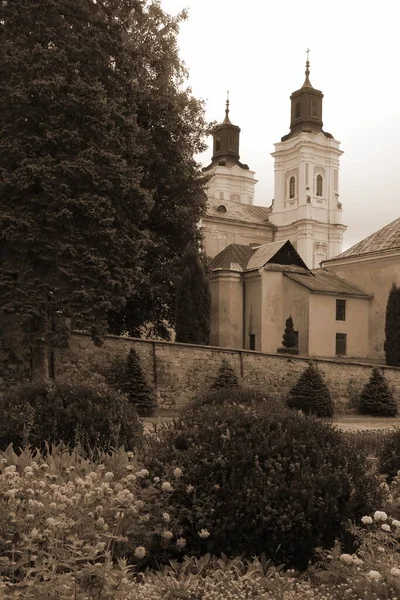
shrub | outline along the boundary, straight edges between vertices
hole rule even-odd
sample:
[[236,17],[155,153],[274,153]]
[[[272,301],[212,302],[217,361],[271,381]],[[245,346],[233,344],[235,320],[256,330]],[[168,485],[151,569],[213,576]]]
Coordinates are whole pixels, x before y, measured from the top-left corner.
[[400,469],[400,428],[395,428],[394,431],[387,434],[378,462],[378,468],[381,473],[387,476],[388,481],[391,482],[396,477],[397,473]]
[[180,513],[181,526],[185,531],[188,552],[197,555],[207,552],[218,554],[223,552],[230,556],[243,555],[249,557],[266,552],[267,557],[297,568],[305,568],[318,546],[330,547],[344,531],[347,521],[357,519],[381,504],[384,492],[380,489],[378,476],[369,469],[365,453],[354,448],[340,431],[312,417],[283,408],[262,405],[226,405],[188,408],[172,423],[160,428],[157,437],[145,441],[144,460],[147,467],[155,471],[164,469],[164,465],[179,466],[194,489],[190,498],[172,493],[169,501]]
[[283,353],[296,355],[300,353],[297,346],[298,342],[297,336],[294,330],[293,321],[291,316],[285,321],[285,329],[283,337],[282,347],[277,349],[278,353]]
[[400,319],[400,288],[393,283],[389,294],[386,308],[385,329],[385,338],[384,347],[386,364],[392,366],[400,366],[400,329],[399,325]]
[[334,409],[330,393],[321,375],[315,366],[311,361],[310,364],[300,377],[298,381],[290,391],[288,396],[287,403],[288,407],[300,410],[307,414],[314,414],[314,416],[332,418]]
[[364,387],[360,396],[359,411],[361,414],[365,414],[375,416],[394,417],[397,413],[397,405],[392,393],[382,372],[378,367],[374,367],[368,382]]
[[72,382],[60,380],[52,383],[46,382],[29,384],[18,387],[8,393],[0,402],[0,448],[5,448],[12,442],[15,447],[23,447],[28,444],[43,449],[46,443],[58,442],[62,441],[73,446],[77,444],[87,451],[94,446],[103,449],[124,445],[128,448],[135,447],[141,438],[142,426],[136,412],[126,397],[103,383],[91,380]]
[[212,386],[213,390],[233,389],[239,387],[238,379],[236,375],[233,370],[225,359],[223,359],[220,367],[218,375]]
[[224,388],[220,388],[209,390],[195,399],[192,403],[191,406],[206,405],[218,405],[226,403],[233,404],[242,404],[247,405],[259,402],[269,402],[265,394],[257,390],[254,390],[250,388],[234,388],[226,387]]

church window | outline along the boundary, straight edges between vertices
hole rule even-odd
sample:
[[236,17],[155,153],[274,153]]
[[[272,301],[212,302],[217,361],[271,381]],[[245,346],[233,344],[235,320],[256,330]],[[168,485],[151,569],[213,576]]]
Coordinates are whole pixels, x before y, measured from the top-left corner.
[[318,114],[317,107],[317,103],[314,99],[312,102],[311,100],[311,116],[315,118],[317,118]]
[[255,334],[249,334],[249,349],[254,351],[255,349]]
[[290,179],[289,184],[289,198],[294,198],[295,196],[295,178],[293,175]]
[[346,300],[337,299],[336,302],[336,320],[345,321],[346,319]]
[[320,197],[322,197],[323,193],[323,179],[321,175],[318,175],[316,179],[316,195]]
[[347,334],[343,333],[336,333],[336,355],[339,356],[346,356],[347,352]]
[[301,117],[301,102],[297,102],[295,106],[295,117],[296,119]]
[[234,148],[234,140],[233,136],[228,136],[228,145],[230,149]]
[[219,138],[215,138],[215,151],[218,152],[220,151],[220,140]]
[[224,205],[220,205],[217,207],[217,211],[222,213],[226,213],[227,211],[226,207]]

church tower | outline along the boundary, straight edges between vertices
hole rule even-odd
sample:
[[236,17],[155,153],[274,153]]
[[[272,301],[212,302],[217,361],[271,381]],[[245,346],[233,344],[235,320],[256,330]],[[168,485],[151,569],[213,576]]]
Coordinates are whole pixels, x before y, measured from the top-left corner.
[[244,204],[248,204],[252,205],[254,200],[254,190],[257,180],[254,178],[255,172],[250,170],[248,166],[240,162],[239,148],[240,134],[240,128],[232,124],[229,118],[229,98],[226,102],[225,117],[222,123],[216,126],[212,132],[213,138],[213,154],[211,163],[203,169],[203,172],[212,176],[207,186],[207,195],[209,199],[223,200],[232,200]]
[[342,223],[342,206],[339,200],[339,159],[343,152],[339,149],[340,143],[329,133],[323,131],[322,110],[323,93],[312,86],[310,82],[310,64],[307,56],[304,86],[291,94],[291,113],[290,132],[275,144],[275,150],[272,154],[275,160],[275,195],[272,212],[269,218],[276,228],[275,237],[276,241],[289,239],[309,268],[318,268],[321,261],[332,258],[341,252],[343,235],[346,228]]

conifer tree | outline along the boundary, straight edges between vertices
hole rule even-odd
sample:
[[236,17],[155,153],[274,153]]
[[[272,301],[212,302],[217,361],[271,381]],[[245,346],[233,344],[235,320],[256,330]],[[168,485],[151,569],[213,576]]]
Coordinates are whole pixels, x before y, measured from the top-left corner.
[[278,353],[298,354],[299,352],[297,345],[297,337],[295,331],[294,332],[293,320],[291,316],[285,321],[285,329],[283,337],[282,346],[284,347],[278,348]]
[[298,381],[289,392],[287,403],[288,407],[302,411],[307,414],[313,414],[319,417],[325,417],[329,418],[333,416],[334,408],[330,393],[321,375],[315,366],[311,361],[310,364],[300,377]]
[[213,389],[216,390],[235,389],[239,388],[239,382],[237,377],[235,373],[227,361],[223,359],[220,367],[218,375],[212,386]]
[[148,385],[142,370],[139,357],[135,350],[132,348],[129,353],[126,360],[121,389],[128,397],[130,401],[135,407],[140,416],[147,417],[152,415],[156,407],[156,405],[153,391]]
[[369,380],[363,389],[360,398],[359,409],[359,413],[375,416],[392,417],[396,416],[398,411],[396,402],[394,398],[391,390],[382,372],[378,367],[374,367]]
[[198,252],[194,246],[188,244],[183,259],[184,269],[177,288],[176,303],[176,314],[175,321],[176,341],[181,342],[205,345],[209,344],[211,299],[208,279],[205,274],[203,265]]
[[400,366],[400,288],[393,283],[387,300],[385,327],[385,340],[384,345],[386,364],[392,366]]

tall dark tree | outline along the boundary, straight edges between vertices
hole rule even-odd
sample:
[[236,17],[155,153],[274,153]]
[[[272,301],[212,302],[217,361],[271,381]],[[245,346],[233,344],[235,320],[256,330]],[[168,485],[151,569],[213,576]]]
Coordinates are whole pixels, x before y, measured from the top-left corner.
[[392,366],[400,366],[400,288],[393,283],[387,300],[385,327],[385,340],[384,345],[386,364]]
[[181,342],[205,345],[209,343],[210,329],[210,319],[211,301],[208,277],[205,274],[204,267],[200,259],[199,253],[194,245],[188,245],[183,258],[183,272],[177,288],[176,303],[176,315],[175,319],[176,341]]
[[48,317],[60,311],[73,316],[78,326],[85,327],[90,323],[100,324],[109,314],[118,314],[128,301],[132,307],[131,320],[136,328],[153,318],[156,328],[172,320],[174,289],[179,260],[186,242],[197,237],[196,224],[205,206],[202,177],[192,156],[202,149],[202,136],[206,129],[202,107],[183,86],[185,73],[178,55],[176,40],[180,17],[172,18],[164,13],[157,2],[149,0],[8,0],[0,2],[0,140],[0,305],[5,309],[19,312],[36,321],[33,330],[41,332]]

